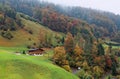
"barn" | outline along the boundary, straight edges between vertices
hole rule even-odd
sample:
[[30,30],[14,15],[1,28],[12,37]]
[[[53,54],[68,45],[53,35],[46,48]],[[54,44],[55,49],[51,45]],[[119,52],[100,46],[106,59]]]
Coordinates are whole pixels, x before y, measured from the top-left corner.
[[36,48],[34,49],[29,49],[28,52],[29,55],[40,56],[44,56],[42,55],[46,52],[41,48]]

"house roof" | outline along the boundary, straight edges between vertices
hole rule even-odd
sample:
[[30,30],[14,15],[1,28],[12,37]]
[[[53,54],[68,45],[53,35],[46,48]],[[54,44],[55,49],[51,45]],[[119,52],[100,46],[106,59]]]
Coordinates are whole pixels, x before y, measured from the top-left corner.
[[42,48],[38,49],[40,48],[36,48],[35,49],[31,49],[27,50],[30,52],[39,51],[44,51]]

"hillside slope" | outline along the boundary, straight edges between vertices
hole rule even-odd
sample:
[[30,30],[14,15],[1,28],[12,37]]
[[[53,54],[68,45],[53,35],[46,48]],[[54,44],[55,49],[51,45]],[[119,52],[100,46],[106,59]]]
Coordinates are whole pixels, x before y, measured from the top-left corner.
[[[36,44],[38,45],[40,41],[39,40],[40,36],[41,38],[43,37],[41,36],[40,35],[41,31],[43,34],[48,34],[52,37],[51,38],[57,35],[58,37],[62,37],[62,35],[60,33],[54,32],[44,26],[43,26],[38,23],[32,22],[34,21],[27,20],[23,18],[21,18],[23,25],[24,23],[24,28],[21,29],[21,28],[15,31],[10,31],[10,32],[13,36],[14,37],[10,40],[5,38],[1,36],[0,37],[0,46],[26,46]],[[57,43],[57,41],[54,37],[53,39],[54,43]]]
[[[79,7],[64,7],[50,3],[44,2],[37,0],[24,0],[26,1],[20,0],[5,0],[7,1],[1,0],[1,4],[8,5],[12,7],[18,12],[19,12],[23,13],[32,17],[42,24],[43,25],[44,25],[55,31],[64,32],[64,33],[70,31],[68,32],[72,32],[71,33],[76,35],[76,32],[80,32],[81,27],[86,27],[86,24],[90,25],[87,28],[92,30],[93,33],[96,38],[106,38],[106,37],[110,38],[110,39],[115,41],[119,41],[119,35],[118,37],[119,31],[118,33],[120,26],[120,16],[112,13],[100,11],[90,9]],[[91,29],[91,27],[91,26],[94,27]],[[75,18],[79,18],[77,19],[75,19]],[[80,20],[78,22],[78,19]],[[77,23],[79,22],[80,22],[81,23]],[[74,18],[73,20],[73,16]],[[68,16],[65,16],[66,15]],[[87,22],[84,22],[85,21]]]
[[0,79],[78,79],[77,77],[68,72],[61,68],[57,66],[52,64],[48,59],[47,56],[39,57],[30,56],[24,55],[17,55],[13,53],[9,53],[14,51],[15,50],[10,50],[10,47],[9,49],[8,47],[9,50],[3,50],[7,48],[1,48],[0,48],[0,63],[1,61],[0,68]]

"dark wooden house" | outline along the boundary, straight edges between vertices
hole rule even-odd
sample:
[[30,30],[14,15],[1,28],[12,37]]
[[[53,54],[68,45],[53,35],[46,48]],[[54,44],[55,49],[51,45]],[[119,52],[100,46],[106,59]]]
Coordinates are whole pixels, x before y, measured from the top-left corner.
[[30,49],[28,50],[28,54],[31,55],[38,56],[43,55],[44,51],[44,50],[40,48],[41,49],[35,48],[37,49]]

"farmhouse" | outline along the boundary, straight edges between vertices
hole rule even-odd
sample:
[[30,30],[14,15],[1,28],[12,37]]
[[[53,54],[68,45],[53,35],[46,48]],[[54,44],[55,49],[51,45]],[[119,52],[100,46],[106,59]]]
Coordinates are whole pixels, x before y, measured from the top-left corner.
[[28,52],[29,55],[39,56],[43,56],[44,50],[40,48],[39,49],[37,48],[33,49],[29,49]]

